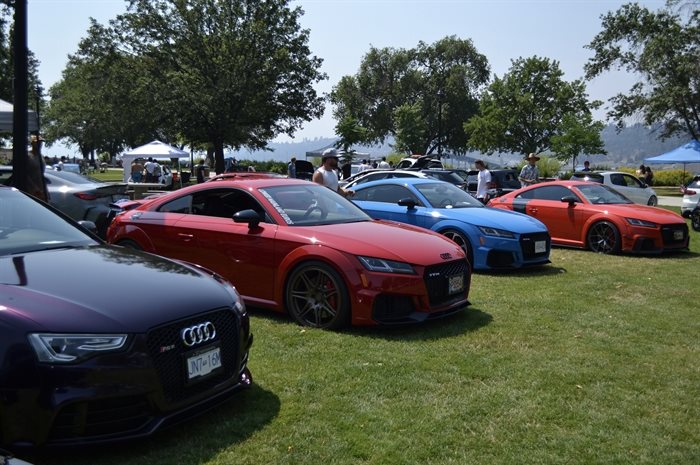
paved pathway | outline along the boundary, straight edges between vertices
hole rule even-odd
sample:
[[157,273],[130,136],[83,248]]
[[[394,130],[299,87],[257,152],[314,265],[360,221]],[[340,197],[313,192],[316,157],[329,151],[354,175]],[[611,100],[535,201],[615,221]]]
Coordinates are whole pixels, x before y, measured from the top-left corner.
[[658,196],[658,205],[663,206],[681,207],[682,203],[682,197],[666,196]]

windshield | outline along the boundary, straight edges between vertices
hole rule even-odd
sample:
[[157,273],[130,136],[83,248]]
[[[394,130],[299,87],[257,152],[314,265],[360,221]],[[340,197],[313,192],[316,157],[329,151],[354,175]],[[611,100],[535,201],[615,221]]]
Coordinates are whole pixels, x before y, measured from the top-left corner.
[[261,188],[260,191],[283,218],[289,226],[307,226],[336,224],[371,220],[371,218],[358,207],[340,195],[323,186],[316,184],[292,184],[288,185]]
[[593,204],[629,204],[633,203],[631,200],[609,187],[604,185],[594,184],[588,185],[577,185],[576,187],[589,202]]
[[435,171],[425,170],[424,173],[431,177],[454,184],[461,184],[465,181],[457,174],[453,172]]
[[16,189],[0,188],[0,256],[9,255],[53,248],[71,247],[97,244],[95,240],[38,202],[23,194]]
[[415,188],[427,199],[431,207],[436,208],[482,208],[483,204],[465,191],[452,184],[441,182],[425,183],[415,184]]

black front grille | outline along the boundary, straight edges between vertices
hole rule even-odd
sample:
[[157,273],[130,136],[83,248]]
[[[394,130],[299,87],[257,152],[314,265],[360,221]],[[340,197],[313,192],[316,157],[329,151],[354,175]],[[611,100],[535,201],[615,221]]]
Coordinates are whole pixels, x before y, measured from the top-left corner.
[[74,403],[61,408],[54,420],[48,440],[56,440],[124,433],[138,430],[147,424],[152,418],[148,402],[144,396],[128,396],[124,397],[101,399]]
[[[540,233],[524,234],[520,236],[520,244],[524,260],[546,257],[550,247],[550,238],[549,234],[545,232],[546,233]],[[544,252],[539,253],[535,253],[535,243],[538,241],[546,241],[546,248]]]
[[[221,310],[203,314],[153,329],[148,333],[147,338],[149,351],[160,379],[165,397],[169,401],[176,401],[205,392],[215,385],[238,374],[239,324],[234,312],[227,310]],[[186,356],[192,351],[185,346],[180,337],[181,329],[209,321],[216,327],[216,338],[194,348],[201,349],[215,343],[220,348],[223,367],[197,382],[187,383]]]
[[469,285],[469,268],[467,260],[458,260],[443,264],[426,267],[424,278],[428,292],[429,300],[431,306],[446,304],[464,298],[465,292],[454,294],[449,294],[449,277],[462,274],[467,290]]
[[[687,240],[688,234],[688,228],[687,224],[677,224],[679,225],[662,226],[661,230],[663,241],[665,246],[670,245],[676,245],[683,244]],[[682,231],[682,237],[678,239],[675,238],[675,231]]]

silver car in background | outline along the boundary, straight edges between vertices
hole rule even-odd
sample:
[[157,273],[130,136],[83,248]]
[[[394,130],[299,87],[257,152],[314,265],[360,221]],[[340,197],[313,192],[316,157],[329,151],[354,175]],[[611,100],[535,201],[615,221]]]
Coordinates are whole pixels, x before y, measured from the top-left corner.
[[[127,185],[123,183],[106,183],[74,172],[66,171],[46,170],[44,176],[49,197],[49,203],[76,221],[86,220],[94,223],[97,228],[97,234],[104,238],[109,222],[111,209],[110,204],[119,200],[128,198]],[[12,166],[0,166],[0,184],[11,185]]]
[[654,190],[635,176],[625,172],[607,171],[602,171],[598,172],[576,172],[571,176],[571,180],[587,181],[596,182],[611,187],[635,203],[645,205],[656,206],[658,202],[657,196]]

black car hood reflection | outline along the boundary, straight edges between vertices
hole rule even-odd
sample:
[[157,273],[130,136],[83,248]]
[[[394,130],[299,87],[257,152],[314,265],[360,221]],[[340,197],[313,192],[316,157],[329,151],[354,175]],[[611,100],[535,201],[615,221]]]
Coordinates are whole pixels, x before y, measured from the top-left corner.
[[15,325],[24,320],[33,320],[32,329],[54,332],[79,332],[87,329],[91,332],[144,332],[155,325],[189,316],[194,312],[211,310],[220,306],[228,293],[220,284],[194,269],[179,263],[148,254],[112,246],[93,246],[70,249],[50,250],[0,258],[0,320],[8,312],[16,317]]

